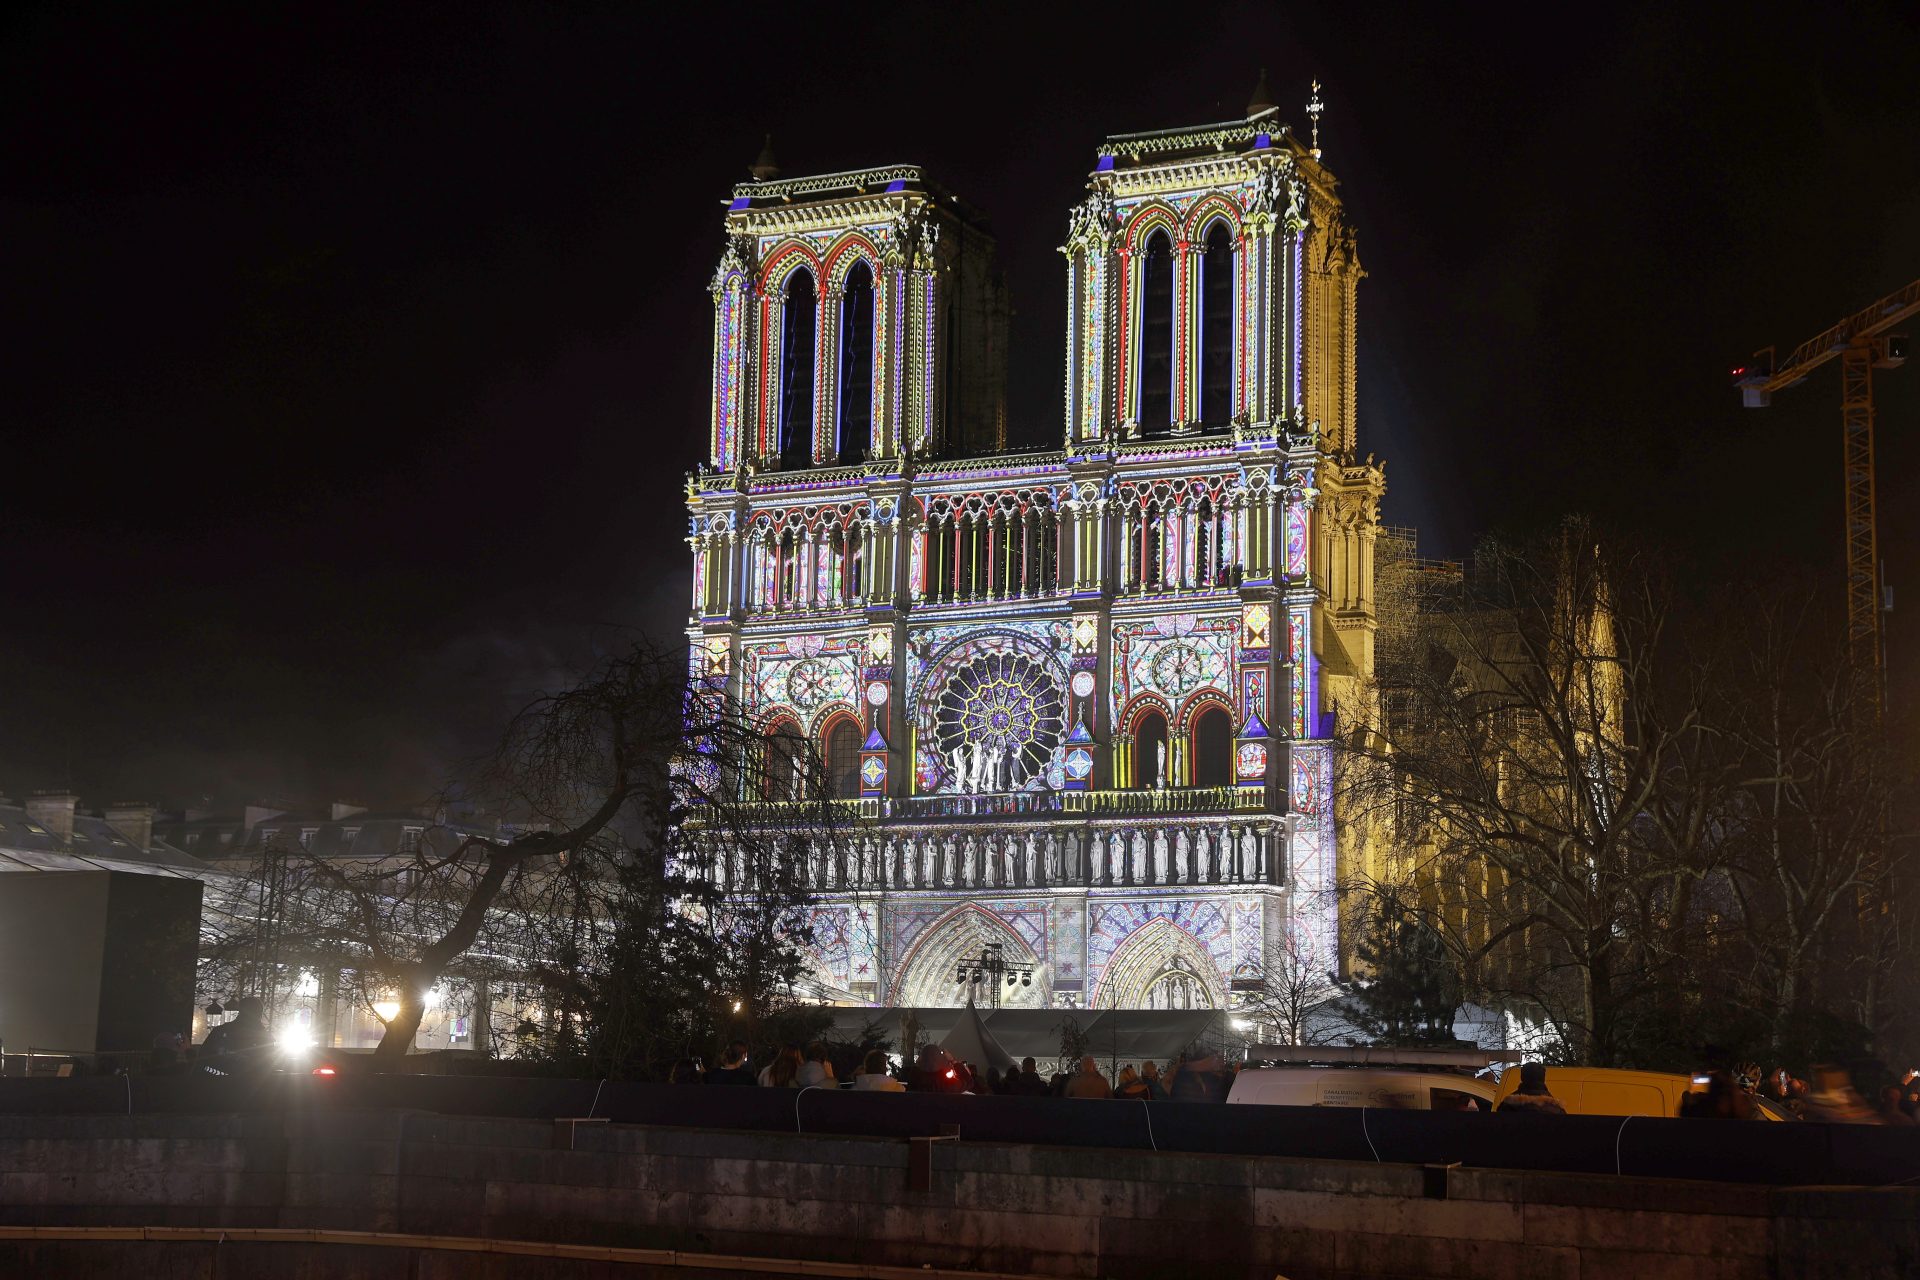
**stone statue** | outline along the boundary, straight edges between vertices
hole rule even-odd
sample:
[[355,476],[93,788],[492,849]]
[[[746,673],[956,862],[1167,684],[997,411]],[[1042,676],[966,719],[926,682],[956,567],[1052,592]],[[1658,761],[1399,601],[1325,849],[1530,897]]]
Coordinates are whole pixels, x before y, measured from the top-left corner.
[[1156,789],[1166,789],[1168,785],[1167,768],[1167,747],[1165,742],[1158,742],[1156,746]]

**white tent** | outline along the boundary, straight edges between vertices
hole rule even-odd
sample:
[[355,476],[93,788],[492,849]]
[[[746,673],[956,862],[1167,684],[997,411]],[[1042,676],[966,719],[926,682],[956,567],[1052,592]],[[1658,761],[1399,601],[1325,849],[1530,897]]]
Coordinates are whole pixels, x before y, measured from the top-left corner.
[[991,1067],[1004,1071],[1014,1068],[1014,1060],[987,1028],[977,1009],[970,1000],[963,1010],[957,1023],[940,1042],[940,1048],[957,1060],[970,1065],[983,1073]]

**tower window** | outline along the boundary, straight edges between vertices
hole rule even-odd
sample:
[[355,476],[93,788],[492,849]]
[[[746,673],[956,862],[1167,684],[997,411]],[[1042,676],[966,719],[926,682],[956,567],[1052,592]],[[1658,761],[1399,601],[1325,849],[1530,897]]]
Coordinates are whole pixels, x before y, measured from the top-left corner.
[[1201,421],[1208,426],[1223,426],[1230,420],[1233,409],[1233,340],[1234,258],[1232,237],[1224,220],[1216,220],[1207,234],[1202,258],[1201,309]]
[[1142,271],[1139,376],[1137,394],[1139,424],[1143,435],[1162,434],[1172,426],[1172,400],[1174,309],[1173,262],[1170,242],[1164,230],[1156,230],[1146,239]]
[[816,300],[814,279],[807,269],[798,269],[789,276],[782,309],[780,388],[780,464],[783,469],[802,468],[811,462],[815,376],[815,324]]
[[1231,717],[1223,707],[1212,705],[1203,710],[1194,721],[1192,732],[1193,744],[1193,783],[1200,787],[1224,787],[1232,784],[1233,739]]
[[840,337],[838,452],[841,463],[863,462],[872,452],[871,431],[874,301],[873,279],[866,262],[856,263],[847,275],[841,304]]
[[851,719],[840,717],[829,731],[825,742],[829,783],[832,795],[839,798],[858,798],[860,794],[860,735],[856,725]]
[[804,779],[806,751],[805,742],[791,721],[783,721],[767,738],[764,792],[768,800],[795,800],[803,798],[805,790]]

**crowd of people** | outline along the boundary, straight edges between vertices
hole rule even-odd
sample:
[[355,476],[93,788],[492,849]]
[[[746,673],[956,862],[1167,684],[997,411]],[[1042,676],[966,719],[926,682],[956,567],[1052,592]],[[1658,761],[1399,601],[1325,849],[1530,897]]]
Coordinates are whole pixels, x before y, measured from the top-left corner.
[[1119,1064],[1112,1075],[1103,1072],[1095,1056],[1083,1055],[1072,1070],[1042,1074],[1032,1056],[1005,1070],[990,1066],[984,1072],[935,1046],[921,1046],[912,1063],[895,1068],[887,1052],[874,1048],[850,1068],[850,1081],[836,1070],[828,1044],[818,1041],[804,1047],[788,1044],[765,1056],[757,1071],[751,1063],[746,1041],[732,1041],[718,1066],[706,1067],[696,1059],[685,1059],[674,1065],[669,1083],[786,1088],[845,1087],[858,1091],[953,1093],[1011,1096],[1224,1102],[1239,1066],[1210,1053],[1180,1055],[1164,1066],[1154,1060]]
[[[793,1088],[848,1087],[855,1090],[1123,1100],[1225,1102],[1240,1066],[1211,1053],[1181,1054],[1164,1066],[1154,1060],[1116,1064],[1109,1075],[1095,1056],[1082,1056],[1073,1069],[1042,1074],[1032,1056],[1004,1072],[995,1066],[982,1071],[935,1046],[922,1046],[911,1063],[895,1067],[886,1051],[875,1049],[838,1071],[826,1042],[783,1046],[753,1066],[746,1041],[731,1042],[720,1064],[709,1068],[690,1058],[674,1066],[671,1083]],[[1810,1083],[1783,1069],[1763,1073],[1751,1065],[1706,1073],[1703,1087],[1687,1094],[1679,1113],[1684,1118],[1754,1118],[1757,1097],[1799,1118],[1828,1122],[1903,1125],[1920,1124],[1920,1072],[1909,1071],[1899,1084],[1886,1086],[1873,1103],[1857,1092],[1844,1068],[1816,1066]],[[1548,1088],[1546,1067],[1537,1061],[1521,1064],[1519,1084],[1496,1108],[1505,1114],[1563,1115],[1566,1109]]]

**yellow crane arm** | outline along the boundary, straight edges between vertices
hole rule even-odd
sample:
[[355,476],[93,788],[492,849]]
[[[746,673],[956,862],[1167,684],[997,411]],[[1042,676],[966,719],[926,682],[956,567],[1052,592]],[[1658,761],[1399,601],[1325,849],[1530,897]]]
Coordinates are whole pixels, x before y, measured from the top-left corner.
[[1740,383],[1767,394],[1802,381],[1811,371],[1842,353],[1852,342],[1880,334],[1920,312],[1920,279],[1879,300],[1796,347],[1779,366],[1757,378]]

